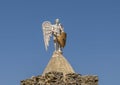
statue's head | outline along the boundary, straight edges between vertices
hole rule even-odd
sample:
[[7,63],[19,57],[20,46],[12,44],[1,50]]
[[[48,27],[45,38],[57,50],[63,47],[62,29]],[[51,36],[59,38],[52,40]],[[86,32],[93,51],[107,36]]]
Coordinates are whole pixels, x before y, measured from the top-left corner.
[[56,24],[59,24],[59,20],[58,17],[55,21]]

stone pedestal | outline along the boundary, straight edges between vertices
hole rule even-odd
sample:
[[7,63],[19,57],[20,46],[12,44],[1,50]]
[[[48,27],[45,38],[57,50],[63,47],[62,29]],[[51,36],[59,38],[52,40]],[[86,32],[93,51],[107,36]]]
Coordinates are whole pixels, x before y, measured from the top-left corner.
[[72,67],[65,57],[61,54],[63,53],[55,52],[54,52],[48,64],[43,72],[43,74],[42,75],[34,76],[28,79],[23,80],[21,81],[21,85],[98,85],[98,76],[92,75],[82,75],[75,73],[74,69]]

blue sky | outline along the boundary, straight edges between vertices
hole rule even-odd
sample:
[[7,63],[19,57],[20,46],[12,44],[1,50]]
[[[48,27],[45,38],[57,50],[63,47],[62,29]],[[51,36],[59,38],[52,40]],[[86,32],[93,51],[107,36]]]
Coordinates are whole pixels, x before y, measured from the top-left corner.
[[64,29],[67,33],[68,37],[67,40],[67,44],[64,50],[63,54],[73,67],[76,72],[85,75],[89,74],[94,75],[99,75],[99,85],[120,85],[119,79],[120,75],[120,1],[114,0],[57,0],[49,0],[51,1],[45,0],[0,0],[0,85],[20,85],[20,81],[24,79],[29,78],[34,75],[35,76],[42,74],[43,71],[52,55],[53,50],[54,52],[53,43],[51,39],[50,46],[47,52],[45,50],[42,31],[41,25],[43,21],[47,20],[53,23],[56,18],[59,18],[64,27]]

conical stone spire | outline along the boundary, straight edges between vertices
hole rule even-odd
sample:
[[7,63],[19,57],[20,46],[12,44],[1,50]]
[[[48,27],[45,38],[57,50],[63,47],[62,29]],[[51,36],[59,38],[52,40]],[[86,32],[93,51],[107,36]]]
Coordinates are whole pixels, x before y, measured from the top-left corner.
[[72,67],[62,54],[59,52],[54,52],[51,59],[50,60],[42,75],[45,75],[45,73],[52,72],[62,72],[64,75],[70,73],[75,73]]

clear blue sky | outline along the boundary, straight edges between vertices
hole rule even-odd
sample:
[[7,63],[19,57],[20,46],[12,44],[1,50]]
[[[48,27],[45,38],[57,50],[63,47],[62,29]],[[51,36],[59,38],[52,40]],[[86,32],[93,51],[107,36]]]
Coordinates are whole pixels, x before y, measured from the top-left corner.
[[99,85],[120,85],[120,1],[114,0],[0,0],[0,85],[20,85],[20,81],[24,79],[29,78],[34,75],[35,76],[42,74],[43,71],[52,55],[53,50],[53,43],[51,42],[47,53],[45,50],[41,25],[43,21],[47,20],[53,23],[56,18],[59,18],[64,27],[64,28],[68,35],[66,48],[65,46],[64,51],[64,55],[71,64],[77,73],[80,73],[84,75],[91,74],[99,76]]

